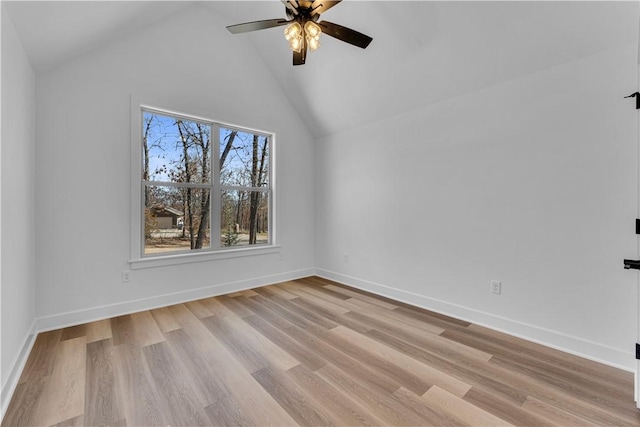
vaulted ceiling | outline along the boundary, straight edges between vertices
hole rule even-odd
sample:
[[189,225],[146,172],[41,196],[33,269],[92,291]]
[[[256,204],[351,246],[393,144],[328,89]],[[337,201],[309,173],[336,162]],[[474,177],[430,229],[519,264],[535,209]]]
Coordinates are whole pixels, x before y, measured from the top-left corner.
[[[501,2],[363,1],[348,0],[324,13],[322,17],[372,36],[374,40],[365,51],[326,36],[321,37],[322,47],[308,56],[306,65],[293,68],[291,55],[280,28],[239,35],[225,35],[230,46],[242,38],[248,39],[255,49],[238,51],[238,55],[257,55],[264,66],[274,77],[313,135],[320,137],[389,117],[419,107],[471,92],[629,43],[637,43],[639,10],[638,2],[556,2]],[[4,2],[36,74],[45,73],[76,57],[100,48],[163,21],[169,23],[172,15],[186,8],[196,7],[217,18],[211,22],[232,24],[263,19],[285,17],[282,2],[274,1],[208,1],[196,2],[132,1]]]

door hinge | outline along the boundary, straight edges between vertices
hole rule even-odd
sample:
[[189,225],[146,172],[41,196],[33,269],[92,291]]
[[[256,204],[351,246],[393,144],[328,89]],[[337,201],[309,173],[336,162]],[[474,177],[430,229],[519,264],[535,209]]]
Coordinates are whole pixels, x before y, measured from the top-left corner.
[[628,96],[623,97],[625,98],[629,98],[634,97],[636,98],[636,109],[640,109],[640,92],[636,92]]

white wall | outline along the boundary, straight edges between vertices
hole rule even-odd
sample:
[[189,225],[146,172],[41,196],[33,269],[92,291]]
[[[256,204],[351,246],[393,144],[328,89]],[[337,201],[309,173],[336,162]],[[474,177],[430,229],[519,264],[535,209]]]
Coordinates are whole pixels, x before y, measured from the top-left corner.
[[[316,147],[317,268],[323,276],[526,337],[632,370],[636,320],[636,273],[622,270],[622,258],[636,256],[634,221],[636,211],[637,159],[636,114],[632,103],[622,97],[635,90],[637,45],[633,44],[576,61],[322,139]],[[490,294],[490,280],[502,280],[502,295]]]
[[[38,283],[36,303],[39,328],[49,328],[168,303],[279,281],[312,273],[314,264],[313,226],[314,218],[312,139],[272,77],[261,65],[258,54],[253,57],[246,54],[252,45],[238,47],[239,39],[232,43],[223,21],[205,8],[196,5],[155,26],[38,76],[37,82],[38,130],[37,153],[37,213]],[[282,247],[283,259],[273,254],[132,271],[130,283],[121,283],[121,272],[129,269],[130,245],[130,94],[156,106],[276,133],[277,167],[277,241]]]
[[2,94],[1,117],[2,128],[1,183],[2,206],[1,211],[1,291],[0,295],[1,305],[1,351],[2,409],[3,413],[21,368],[20,361],[28,348],[35,315],[35,139],[35,77],[10,18],[4,9],[1,13],[2,58],[1,85]]

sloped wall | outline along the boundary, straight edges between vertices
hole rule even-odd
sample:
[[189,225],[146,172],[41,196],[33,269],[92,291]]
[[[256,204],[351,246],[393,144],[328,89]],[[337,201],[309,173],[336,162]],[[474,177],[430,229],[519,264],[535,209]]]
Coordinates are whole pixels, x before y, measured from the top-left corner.
[[[549,69],[322,139],[316,148],[317,268],[323,276],[489,326],[628,369],[633,367],[632,351],[636,332],[636,274],[622,269],[622,258],[636,256],[636,242],[633,222],[636,214],[637,162],[636,112],[623,96],[635,91],[637,76],[637,45],[633,44]],[[490,280],[502,281],[502,295],[490,294]]]

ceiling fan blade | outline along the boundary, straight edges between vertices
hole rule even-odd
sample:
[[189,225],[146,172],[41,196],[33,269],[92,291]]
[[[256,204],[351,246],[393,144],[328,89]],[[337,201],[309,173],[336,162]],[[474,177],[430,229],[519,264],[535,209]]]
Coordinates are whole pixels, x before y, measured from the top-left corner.
[[281,0],[281,2],[285,5],[286,9],[294,15],[298,15],[299,11],[298,13],[297,7],[298,9],[298,4],[297,0]]
[[250,22],[232,25],[226,27],[231,33],[236,34],[248,32],[265,29],[286,25],[289,21],[283,18],[279,18],[277,19],[273,19],[257,21]]
[[373,39],[366,35],[356,31],[340,25],[326,21],[322,21],[317,23],[321,28],[323,33],[345,42],[364,49],[368,46]]
[[311,8],[312,10],[311,15],[318,15],[325,12],[325,11],[338,4],[342,0],[334,1],[320,0],[316,0],[312,2]]
[[304,65],[306,61],[307,49],[307,44],[306,40],[303,39],[303,44],[301,49],[300,52],[297,52],[293,51],[293,64],[294,66],[299,65]]
[[293,52],[293,65],[295,66],[300,65],[304,65],[306,57],[305,59],[304,51],[301,50],[301,52]]

